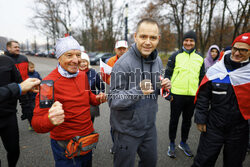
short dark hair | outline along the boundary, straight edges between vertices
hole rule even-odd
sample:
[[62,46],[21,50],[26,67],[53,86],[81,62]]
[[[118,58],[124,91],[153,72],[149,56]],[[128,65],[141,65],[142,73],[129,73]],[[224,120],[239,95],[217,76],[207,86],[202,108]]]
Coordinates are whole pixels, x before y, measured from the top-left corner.
[[13,40],[9,41],[8,41],[6,45],[6,47],[11,47],[12,43],[16,43],[19,44],[17,41]]
[[147,23],[156,24],[160,32],[160,28],[158,22],[156,20],[149,18],[144,18],[140,20],[137,25],[136,32],[138,32],[140,25],[145,22]]
[[33,62],[29,61],[28,64],[30,67],[31,65],[35,66]]

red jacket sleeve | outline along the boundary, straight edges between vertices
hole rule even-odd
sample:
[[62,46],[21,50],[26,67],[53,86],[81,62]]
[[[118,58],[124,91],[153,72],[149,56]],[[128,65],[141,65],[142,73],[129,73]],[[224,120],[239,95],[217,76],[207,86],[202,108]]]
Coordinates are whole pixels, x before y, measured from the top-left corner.
[[94,106],[99,105],[102,104],[96,100],[96,95],[90,91],[89,90],[90,104],[92,105],[96,105]]
[[48,117],[48,113],[49,109],[47,108],[41,109],[39,106],[39,92],[36,97],[36,105],[33,113],[32,124],[33,129],[38,133],[45,133],[49,132],[55,127],[57,127],[51,123]]

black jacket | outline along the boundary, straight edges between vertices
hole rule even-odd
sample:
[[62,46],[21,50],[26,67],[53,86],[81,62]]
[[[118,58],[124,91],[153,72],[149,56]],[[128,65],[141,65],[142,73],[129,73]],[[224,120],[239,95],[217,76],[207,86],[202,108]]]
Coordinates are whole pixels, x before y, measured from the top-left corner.
[[26,56],[22,55],[18,54],[20,55],[16,55],[9,53],[11,52],[5,51],[5,55],[9,57],[13,60],[16,67],[19,71],[21,75],[22,79],[22,80],[26,80],[29,76],[28,75],[28,60]]
[[23,82],[20,74],[15,65],[14,61],[10,58],[6,56],[0,56],[0,105],[0,116],[4,116],[17,111],[16,109],[18,97],[20,100],[20,102],[23,110],[29,110],[29,102],[27,96],[19,96],[20,94],[19,90],[20,91],[19,87],[17,83]]
[[[212,123],[218,127],[229,128],[240,123],[245,121],[240,112],[235,93],[231,84],[228,76],[223,80],[217,80],[209,81],[200,87],[197,98],[196,107],[195,119],[195,123],[202,124],[208,124]],[[228,71],[232,71],[246,65],[250,62],[244,63],[236,63],[231,60],[230,57],[231,54],[226,55],[224,60],[225,66]]]

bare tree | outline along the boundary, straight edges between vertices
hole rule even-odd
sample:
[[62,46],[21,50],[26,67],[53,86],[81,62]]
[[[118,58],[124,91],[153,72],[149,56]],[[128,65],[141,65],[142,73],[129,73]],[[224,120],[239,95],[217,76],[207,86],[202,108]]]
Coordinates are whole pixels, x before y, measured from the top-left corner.
[[248,10],[245,15],[244,18],[244,22],[242,28],[242,33],[246,32],[250,32],[250,26],[249,22],[250,16],[250,6],[249,8],[250,5],[249,3]]
[[219,40],[220,38],[219,44],[220,49],[222,46],[223,35],[224,33],[223,32],[224,28],[225,14],[226,9],[227,5],[227,0],[223,0],[224,7],[223,8],[222,13],[221,26],[220,33],[220,37]]
[[72,29],[71,24],[71,10],[70,5],[71,7],[72,0],[61,0],[61,3],[60,3],[62,7],[64,10],[65,11],[61,12],[61,16],[57,18],[59,19],[59,21],[63,26],[67,34],[71,34]]
[[159,1],[163,4],[169,5],[171,8],[171,12],[165,17],[171,21],[169,22],[174,22],[174,24],[177,30],[178,47],[180,48],[182,45],[183,35],[184,27],[185,23],[184,25],[186,13],[187,0],[162,0],[164,1]]
[[113,29],[114,25],[113,21],[114,3],[116,1],[112,0],[101,0],[100,3],[100,8],[101,6],[99,13],[98,21],[100,22],[102,31],[102,36],[104,41],[107,41],[104,43],[102,43],[106,46],[104,47],[105,51],[112,51],[115,41],[115,37],[113,33]]
[[[96,2],[91,0],[79,0],[83,5],[83,13],[85,21],[82,23],[85,25],[84,29],[81,29],[82,33],[81,34],[82,44],[91,51],[95,51],[96,50],[96,46],[95,42],[98,38],[98,34],[97,21],[96,19],[97,15],[97,11],[96,6],[97,8]],[[89,41],[91,42],[88,42]]]
[[163,9],[161,7],[162,3],[160,4],[155,3],[157,4],[155,4],[151,2],[145,7],[147,8],[142,9],[146,12],[140,13],[140,16],[138,16],[142,19],[143,18],[151,18],[159,22],[163,21],[165,19],[160,15],[160,11]]
[[152,3],[149,3],[145,9],[144,8],[145,13],[141,13],[140,18],[151,18],[157,21],[159,24],[161,32],[161,39],[159,43],[158,48],[161,51],[166,51],[164,52],[171,51],[176,47],[176,41],[175,34],[171,33],[171,30],[170,25],[166,20],[164,16],[160,14],[162,9],[162,4],[155,4],[151,2]]
[[213,17],[213,13],[215,6],[218,2],[218,0],[209,0],[211,1],[203,0],[195,0],[196,10],[197,8],[196,17],[196,32],[198,35],[198,41],[200,46],[201,52],[204,56],[205,50],[206,48],[209,43],[210,39],[211,30],[211,26]]
[[[235,37],[241,33],[240,30],[241,25],[242,27],[243,20],[244,22],[242,30],[243,28],[244,32],[248,24],[249,20],[250,11],[249,10],[250,7],[249,0],[237,0],[238,4],[236,10],[237,11],[233,11],[234,8],[235,10],[235,6],[229,6],[227,3],[227,8],[229,12],[231,18],[233,22],[234,28],[233,36],[232,41],[233,41]],[[234,2],[235,4],[235,1],[231,1],[232,3]]]
[[30,24],[29,26],[39,31],[46,36],[51,39],[53,39],[54,45],[56,40],[56,39],[63,36],[63,34],[68,33],[69,33],[70,29],[71,22],[70,7],[71,0],[36,0],[35,3],[35,8],[33,8],[35,14],[31,19]]
[[[213,23],[211,29],[210,41],[206,49],[212,44],[217,44],[221,49],[227,46],[231,45],[231,40],[232,36],[233,28],[232,22],[230,18],[225,18],[223,29],[222,33],[221,30],[221,26],[222,16],[218,16],[220,15],[213,17]],[[221,46],[219,46],[220,42],[220,37],[223,36],[221,43]]]
[[97,0],[93,1],[89,0],[79,0],[79,1],[83,6],[83,18],[85,21],[83,22],[84,26],[81,30],[81,35],[80,39],[82,43],[88,50],[93,51],[99,50],[106,51],[113,51],[115,40],[120,36],[122,32],[121,27],[123,23],[123,11],[124,6],[117,7],[116,5],[116,1],[114,0]]

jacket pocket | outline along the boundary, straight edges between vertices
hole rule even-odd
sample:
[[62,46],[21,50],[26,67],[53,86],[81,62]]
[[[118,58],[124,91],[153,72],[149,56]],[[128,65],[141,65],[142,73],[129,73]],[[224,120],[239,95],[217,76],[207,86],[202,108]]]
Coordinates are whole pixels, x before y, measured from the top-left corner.
[[212,82],[212,89],[213,91],[220,92],[227,91],[228,87],[228,84],[226,83],[220,83]]
[[218,104],[225,100],[227,98],[228,92],[228,87],[229,85],[225,83],[212,83],[212,100],[214,104]]
[[129,127],[133,127],[135,129],[142,129],[144,126],[143,122],[141,122],[139,116],[138,112],[134,110],[133,112],[133,116],[128,125]]

